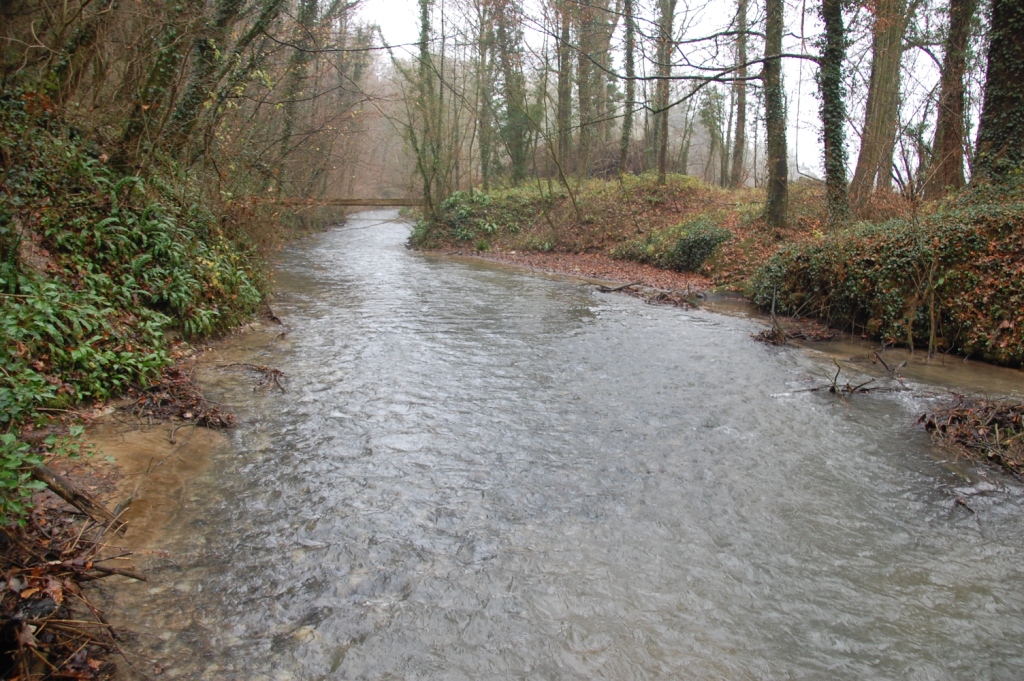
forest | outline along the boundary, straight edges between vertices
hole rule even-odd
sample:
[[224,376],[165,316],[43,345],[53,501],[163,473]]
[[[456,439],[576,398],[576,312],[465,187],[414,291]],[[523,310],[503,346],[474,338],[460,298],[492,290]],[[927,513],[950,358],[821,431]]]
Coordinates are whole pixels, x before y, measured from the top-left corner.
[[67,424],[77,408],[162,384],[192,343],[227,332],[261,311],[271,290],[267,260],[282,244],[344,219],[344,199],[415,200],[411,247],[483,255],[507,252],[589,255],[692,273],[701,286],[739,289],[763,309],[823,322],[883,344],[967,356],[1018,368],[1024,361],[1024,3],[1019,0],[741,0],[704,4],[665,0],[417,0],[417,40],[391,45],[368,11],[373,0],[0,0],[0,515],[6,524],[25,524],[34,494],[49,484],[39,469],[55,455],[77,452],[79,431]]

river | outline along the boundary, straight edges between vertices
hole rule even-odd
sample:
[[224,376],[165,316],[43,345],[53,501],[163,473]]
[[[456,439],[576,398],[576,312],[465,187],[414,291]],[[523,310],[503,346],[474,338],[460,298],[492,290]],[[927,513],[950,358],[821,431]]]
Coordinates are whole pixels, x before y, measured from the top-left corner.
[[[150,583],[121,584],[104,604],[140,634],[127,645],[142,672],[157,664],[166,679],[1018,679],[1024,666],[1024,487],[998,474],[955,461],[912,424],[933,403],[926,390],[843,398],[805,390],[835,372],[829,355],[752,342],[762,323],[741,315],[653,306],[576,282],[411,252],[403,246],[409,228],[390,211],[374,211],[288,249],[278,260],[275,311],[292,331],[245,334],[226,342],[220,358],[276,366],[288,374],[287,392],[252,389],[252,378],[227,370],[205,369],[209,393],[238,411],[240,425],[187,492],[178,515],[149,546],[167,553],[149,558]],[[850,379],[872,371],[869,365],[849,365]],[[998,374],[1011,386],[1020,372]],[[954,503],[960,495],[975,513]]]

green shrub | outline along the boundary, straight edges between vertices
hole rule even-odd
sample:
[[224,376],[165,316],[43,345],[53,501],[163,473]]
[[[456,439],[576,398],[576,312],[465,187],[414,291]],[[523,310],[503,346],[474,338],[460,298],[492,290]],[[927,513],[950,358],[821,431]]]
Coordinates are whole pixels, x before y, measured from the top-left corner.
[[614,249],[611,254],[614,258],[635,261],[681,272],[697,272],[720,245],[731,239],[732,235],[730,231],[716,225],[711,216],[701,216],[695,219],[663,231],[651,233],[642,239],[630,241]]
[[32,453],[28,444],[20,441],[12,433],[2,433],[0,437],[0,525],[6,525],[10,523],[22,523],[30,507],[29,502],[31,495],[36,491],[46,486],[42,483],[32,479],[29,466],[42,463],[42,457]]
[[770,259],[754,276],[750,293],[757,304],[768,309],[774,297],[778,311],[817,316],[835,326],[860,329],[883,341],[911,345],[935,344],[1004,364],[1019,365],[1024,361],[1024,289],[1019,282],[1024,261],[1024,187],[1020,180],[998,185],[984,185],[969,189],[917,223],[895,221],[879,224],[860,224],[808,244],[789,246]]

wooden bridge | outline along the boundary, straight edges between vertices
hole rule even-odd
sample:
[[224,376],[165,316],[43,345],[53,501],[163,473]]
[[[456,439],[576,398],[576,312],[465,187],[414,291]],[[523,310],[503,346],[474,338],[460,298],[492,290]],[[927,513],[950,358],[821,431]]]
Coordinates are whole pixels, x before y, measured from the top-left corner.
[[252,197],[253,203],[268,205],[278,205],[288,207],[408,207],[422,206],[422,199],[412,198],[357,198],[335,199],[308,199],[287,197],[277,198]]

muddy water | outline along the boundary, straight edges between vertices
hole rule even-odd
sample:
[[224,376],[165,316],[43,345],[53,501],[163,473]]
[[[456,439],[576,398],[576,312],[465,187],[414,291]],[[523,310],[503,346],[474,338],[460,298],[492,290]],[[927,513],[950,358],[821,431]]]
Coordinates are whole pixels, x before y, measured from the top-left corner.
[[[152,560],[150,584],[128,584],[110,604],[141,634],[132,646],[139,670],[160,666],[165,677],[204,679],[1011,679],[1024,667],[1024,489],[1014,482],[953,461],[911,425],[930,402],[905,392],[845,400],[801,390],[820,383],[833,366],[829,356],[751,342],[759,322],[738,316],[655,307],[575,283],[412,253],[402,247],[408,228],[375,211],[286,252],[280,260],[275,311],[293,330],[283,339],[272,330],[240,336],[218,358],[277,366],[290,375],[289,393],[254,391],[252,378],[227,370],[206,370],[212,393],[236,408],[242,421],[229,448],[213,454],[210,469],[188,487],[176,519],[158,542],[170,557]],[[851,377],[875,371],[867,362],[850,365]],[[975,513],[953,504],[959,494]]]

